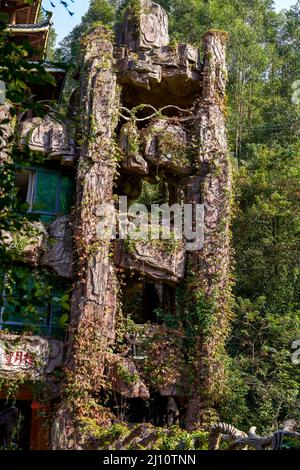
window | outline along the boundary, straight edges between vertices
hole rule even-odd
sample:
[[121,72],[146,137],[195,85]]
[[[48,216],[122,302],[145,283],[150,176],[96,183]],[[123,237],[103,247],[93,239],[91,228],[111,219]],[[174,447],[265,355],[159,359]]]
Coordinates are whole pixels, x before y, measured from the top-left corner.
[[58,281],[53,279],[50,274],[46,272],[40,273],[32,272],[26,267],[14,267],[10,276],[6,275],[2,276],[2,299],[0,311],[0,329],[8,330],[13,333],[19,333],[25,331],[30,331],[36,334],[58,338],[63,338],[65,329],[64,326],[68,318],[68,295],[64,286],[58,285]]
[[40,220],[46,223],[51,223],[57,216],[62,215],[69,214],[72,204],[74,188],[74,183],[71,175],[63,172],[61,169],[55,170],[39,167],[33,168],[23,168],[17,171],[15,180],[15,184],[18,191],[17,195],[19,199],[23,204],[27,204],[28,211],[40,215]]

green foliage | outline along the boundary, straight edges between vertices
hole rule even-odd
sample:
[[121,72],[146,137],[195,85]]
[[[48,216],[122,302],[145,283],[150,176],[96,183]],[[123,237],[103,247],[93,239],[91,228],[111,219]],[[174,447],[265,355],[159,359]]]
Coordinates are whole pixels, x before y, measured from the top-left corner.
[[[151,447],[154,450],[174,450],[178,451],[189,450],[208,450],[208,433],[200,431],[189,433],[178,426],[172,426],[167,433],[165,429],[156,429],[157,433],[157,438]],[[114,424],[108,428],[99,426],[95,420],[87,418],[82,421],[84,435],[91,439],[99,450],[114,449],[117,441],[126,438],[134,429],[129,427],[122,423],[118,423]],[[137,444],[132,445],[132,443],[128,449],[129,450],[137,450]]]
[[82,18],[81,23],[74,28],[59,44],[59,46],[56,50],[54,56],[55,60],[62,62],[68,65],[68,71],[63,93],[62,105],[66,108],[68,108],[70,97],[78,85],[78,81],[73,78],[74,72],[78,66],[81,49],[82,49],[81,40],[88,31],[99,25],[104,25],[109,28],[112,28],[115,21],[116,13],[114,6],[117,0],[91,0],[89,8],[86,14]]
[[300,252],[299,237],[300,220],[299,181],[300,174],[299,143],[285,148],[278,146],[269,147],[252,145],[248,147],[247,160],[240,166],[237,177],[238,189],[238,204],[234,230],[234,240],[237,252],[237,275],[239,280],[238,294],[252,299],[266,294],[270,310],[281,314],[299,306],[299,256]]
[[[236,266],[235,311],[232,334],[226,346],[230,356],[222,359],[229,372],[227,388],[219,409],[221,419],[244,429],[255,424],[261,433],[276,428],[285,417],[300,419],[299,396],[299,367],[291,363],[291,342],[299,336],[300,322],[299,248],[300,218],[299,106],[291,103],[292,83],[299,78],[300,62],[300,1],[286,11],[285,15],[275,13],[272,0],[159,0],[169,15],[172,41],[191,42],[201,46],[203,34],[212,28],[229,31],[228,63],[229,67],[228,102],[228,126],[231,150],[236,162],[236,177],[237,203],[233,233]],[[6,41],[3,18],[0,27],[0,52],[1,62],[0,77],[7,85],[7,97],[19,111],[33,108],[35,115],[43,115],[44,110],[42,106],[32,102],[30,87],[38,83],[51,84],[52,80],[41,65],[36,65],[34,73],[27,61],[32,51],[27,44],[19,45]],[[124,12],[127,1],[92,0],[88,11],[82,21],[62,43],[56,57],[70,63],[75,63],[80,52],[80,38],[98,21],[111,26]],[[178,299],[181,309],[179,326],[185,330],[179,344],[186,340],[191,361],[196,341],[201,333],[208,339],[213,323],[214,299],[207,300],[200,290],[194,305],[190,306],[187,299]],[[14,201],[13,192],[14,165],[10,163],[1,167],[0,176],[3,186],[0,196],[0,229],[21,228],[24,222],[24,213]],[[169,334],[160,336],[159,346],[149,344],[149,354],[154,357],[146,363],[146,371],[157,385],[166,372],[171,380],[177,351],[175,344],[168,358],[163,355],[170,342]],[[161,438],[159,449],[188,449],[193,445],[191,436],[180,430],[172,430],[170,436]],[[139,202],[147,204],[164,202],[166,188],[145,183]],[[177,320],[162,311],[157,313],[166,326],[176,330]],[[28,152],[22,153],[16,146],[12,153],[12,161],[28,159]],[[38,280],[34,289],[38,298],[49,294]],[[115,430],[97,429],[106,444]],[[23,303],[26,313],[35,308],[35,301],[30,303],[25,297],[18,302]],[[6,251],[0,243],[1,256],[6,268],[10,266]],[[200,434],[197,448],[205,448],[205,435]],[[80,389],[77,377],[70,395]],[[286,441],[285,448],[294,448],[294,442]],[[66,312],[60,321],[66,323]],[[88,330],[85,337],[90,337],[92,331]],[[133,152],[137,147],[134,141]]]
[[193,450],[208,450],[208,433],[201,431],[196,431],[190,433],[184,430],[177,426],[170,427],[170,431],[168,434],[161,432],[161,436],[155,444],[154,449],[157,450],[174,450],[178,451]]
[[126,436],[129,432],[128,427],[121,423],[117,423],[113,425],[109,428],[99,426],[96,421],[90,418],[85,418],[82,422],[83,429],[83,433],[94,440],[97,440],[97,442],[99,449],[105,449],[112,445],[115,441]]
[[165,202],[165,196],[166,198],[164,183],[157,177],[157,184],[151,184],[144,180],[143,182],[141,194],[136,202],[139,204],[144,204],[147,208],[151,209],[151,204],[161,204]]
[[140,151],[140,141],[139,132],[138,130],[135,122],[131,120],[126,123],[122,128],[122,133],[124,137],[126,140],[126,155],[127,157],[134,156],[138,155]]
[[19,440],[19,436],[21,432],[22,428],[22,422],[24,418],[23,418],[21,414],[19,414],[15,428],[14,428],[9,440],[10,441],[6,443],[6,446],[0,446],[0,451],[12,451],[21,450],[18,445],[17,442]]
[[173,314],[168,311],[165,311],[161,308],[157,308],[153,313],[155,314],[159,321],[160,320],[167,328],[174,329],[178,329],[180,325],[180,321],[178,317],[174,316]]
[[[240,1],[202,0],[160,0],[160,4],[169,12],[171,38],[176,41],[189,41],[201,46],[202,35],[209,29],[221,29],[229,32],[228,63],[229,68],[228,99],[228,126],[231,149],[237,165],[236,174],[237,205],[233,230],[236,268],[235,278],[236,312],[232,334],[227,346],[231,357],[224,358],[229,373],[227,389],[228,393],[220,407],[221,418],[245,429],[254,424],[260,426],[259,431],[274,429],[286,417],[299,417],[299,368],[291,363],[291,342],[299,336],[299,180],[299,106],[292,103],[292,83],[299,79],[300,61],[299,43],[300,31],[300,3],[296,2],[284,15],[275,13],[271,0]],[[194,307],[183,310],[186,321],[186,331],[192,343],[202,327],[209,333],[211,326],[208,313],[210,308],[201,297]]]
[[176,330],[168,328],[165,325],[157,327],[151,328],[151,325],[145,325],[144,331],[139,333],[142,337],[141,346],[146,358],[141,363],[141,370],[148,383],[155,389],[161,386],[167,387],[176,385],[180,389],[187,381],[190,371],[186,369],[186,366],[183,343],[184,337],[181,329]]
[[237,172],[237,206],[234,230],[234,241],[236,253],[236,314],[229,346],[232,358],[231,377],[234,393],[230,398],[231,407],[223,415],[237,425],[241,424],[245,429],[254,422],[261,426],[260,431],[274,430],[284,418],[291,417],[300,420],[299,394],[300,369],[291,362],[291,344],[300,334],[300,311],[299,268],[300,254],[299,233],[300,213],[299,144],[294,144],[284,148],[278,145],[272,147],[252,145],[247,147],[247,160],[242,163]]
[[[0,165],[1,188],[0,193],[0,229],[11,233],[15,247],[12,251],[6,242],[5,236],[2,232],[0,244],[1,274],[1,293],[5,283],[6,307],[3,313],[3,320],[22,311],[22,316],[25,324],[37,325],[41,323],[41,311],[45,306],[55,281],[46,282],[45,276],[52,277],[49,273],[31,274],[24,268],[12,269],[12,263],[31,237],[37,234],[27,220],[34,220],[35,216],[27,214],[28,207],[17,199],[14,185],[16,169],[21,165],[25,166],[34,159],[27,146],[20,150],[18,133],[15,128],[16,116],[21,113],[30,110],[36,116],[44,116],[46,111],[45,104],[32,100],[31,86],[40,85],[54,85],[54,78],[48,74],[42,64],[36,63],[33,67],[29,60],[34,50],[28,43],[16,44],[8,38],[5,31],[7,18],[1,18],[0,25],[0,54],[1,58],[0,79],[5,83],[7,103],[11,105],[10,113],[7,119],[0,121],[0,146],[4,145],[1,139],[5,127],[9,122],[12,124],[7,143],[11,145],[7,160]],[[67,312],[67,300],[64,299],[63,311]],[[67,321],[65,312],[63,314],[62,325]],[[31,283],[29,296],[28,283]],[[18,293],[15,291],[18,286]]]
[[299,440],[291,438],[285,438],[287,437],[283,438],[283,442],[281,448],[283,450],[300,450],[300,445]]
[[17,373],[19,374],[14,374],[14,377],[9,378],[0,374],[0,390],[6,389],[5,390],[6,396],[6,400],[13,399],[15,399],[18,393],[20,388],[24,383],[26,381],[25,374],[21,373]]
[[168,11],[171,37],[175,41],[188,42],[201,46],[204,33],[212,28],[229,32],[229,40],[227,60],[229,71],[229,81],[227,89],[229,101],[228,120],[229,137],[232,149],[236,157],[243,158],[244,146],[251,142],[259,143],[279,141],[284,142],[287,136],[295,135],[295,129],[299,128],[299,108],[291,104],[291,88],[293,81],[299,79],[300,56],[297,44],[299,40],[299,2],[284,15],[275,13],[272,0],[255,0],[251,2],[244,0],[160,0],[160,5]]
[[[47,72],[42,64],[36,63],[33,68],[32,63],[28,62],[30,57],[34,51],[29,43],[17,44],[8,40],[8,36],[5,30],[8,17],[0,17],[0,55],[1,59],[0,76],[0,80],[5,83],[7,103],[11,103],[10,115],[0,123],[0,149],[3,145],[2,137],[6,125],[11,122],[13,127],[16,125],[16,115],[29,110],[36,116],[44,116],[46,111],[43,103],[32,100],[32,93],[31,88],[36,85],[43,86],[54,85],[54,78]],[[25,220],[24,215],[27,209],[20,206],[15,196],[14,183],[15,165],[25,163],[29,161],[31,156],[28,148],[20,149],[18,145],[19,141],[19,137],[18,133],[12,131],[8,137],[8,144],[11,145],[11,150],[8,160],[0,165],[0,178],[1,182],[0,201],[0,230],[8,230],[21,228]],[[2,263],[7,259],[7,255],[4,245],[0,241],[0,255]]]
[[137,381],[139,377],[138,374],[134,374],[130,373],[128,369],[121,364],[118,364],[117,371],[118,375],[124,382],[126,384],[129,386],[130,386],[134,385]]

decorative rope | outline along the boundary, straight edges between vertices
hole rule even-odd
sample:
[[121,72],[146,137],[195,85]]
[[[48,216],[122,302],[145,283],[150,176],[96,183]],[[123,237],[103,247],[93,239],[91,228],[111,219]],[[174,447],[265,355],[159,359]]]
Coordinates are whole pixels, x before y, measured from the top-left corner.
[[[120,107],[120,111],[119,114],[124,120],[128,121],[132,120],[142,122],[148,120],[150,120],[157,116],[162,114],[166,109],[175,109],[181,112],[192,114],[192,111],[190,110],[179,108],[178,106],[172,105],[168,105],[164,107],[157,110],[155,107],[149,104],[143,104],[133,108],[130,111],[128,108],[124,107]],[[142,118],[137,118],[136,115],[140,110],[146,108],[150,108],[153,112],[152,114],[146,117]],[[121,112],[124,111],[129,114],[130,117],[126,116]]]

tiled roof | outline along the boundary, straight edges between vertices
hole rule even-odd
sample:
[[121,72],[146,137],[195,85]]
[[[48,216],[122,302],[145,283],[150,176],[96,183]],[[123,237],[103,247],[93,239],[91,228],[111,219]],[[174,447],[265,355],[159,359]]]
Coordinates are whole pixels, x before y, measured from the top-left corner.
[[30,30],[35,30],[48,29],[51,25],[50,19],[48,19],[40,23],[32,24],[22,24],[8,25],[8,29],[12,31],[17,30],[25,30],[23,31]]

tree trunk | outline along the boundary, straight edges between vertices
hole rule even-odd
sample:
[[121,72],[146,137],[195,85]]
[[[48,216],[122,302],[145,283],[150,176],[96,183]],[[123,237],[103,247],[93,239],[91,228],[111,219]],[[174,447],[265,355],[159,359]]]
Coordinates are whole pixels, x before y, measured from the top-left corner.
[[[105,385],[104,373],[105,356],[108,346],[114,339],[114,324],[117,301],[117,283],[115,269],[110,256],[110,239],[102,240],[97,231],[102,204],[113,206],[113,189],[116,165],[114,142],[114,131],[117,121],[118,97],[115,74],[113,70],[113,49],[110,33],[100,26],[83,39],[83,45],[80,92],[81,102],[80,116],[81,120],[82,145],[79,160],[77,177],[75,227],[74,225],[76,266],[77,279],[73,289],[71,307],[68,352],[66,368],[67,376],[66,393],[63,402],[63,407],[57,415],[56,427],[63,423],[62,428],[68,428],[68,434],[63,440],[60,435],[67,430],[56,430],[55,437],[56,443],[52,443],[54,448],[78,448],[78,433],[69,430],[76,428],[76,424],[81,418],[88,417],[98,420],[105,419],[93,398]],[[107,226],[113,225],[113,214],[106,210]]]
[[221,393],[224,380],[224,370],[222,366],[224,342],[228,333],[228,320],[230,316],[230,215],[231,171],[227,145],[225,122],[225,101],[226,67],[225,57],[226,37],[223,32],[208,32],[205,37],[205,59],[203,75],[203,92],[197,115],[200,142],[199,165],[201,169],[196,176],[189,178],[186,194],[186,203],[203,203],[205,214],[205,235],[203,249],[189,253],[188,268],[187,297],[190,301],[188,307],[202,309],[197,337],[193,355],[194,363],[194,379],[186,417],[186,424],[190,430],[205,426],[212,418],[213,409]]

